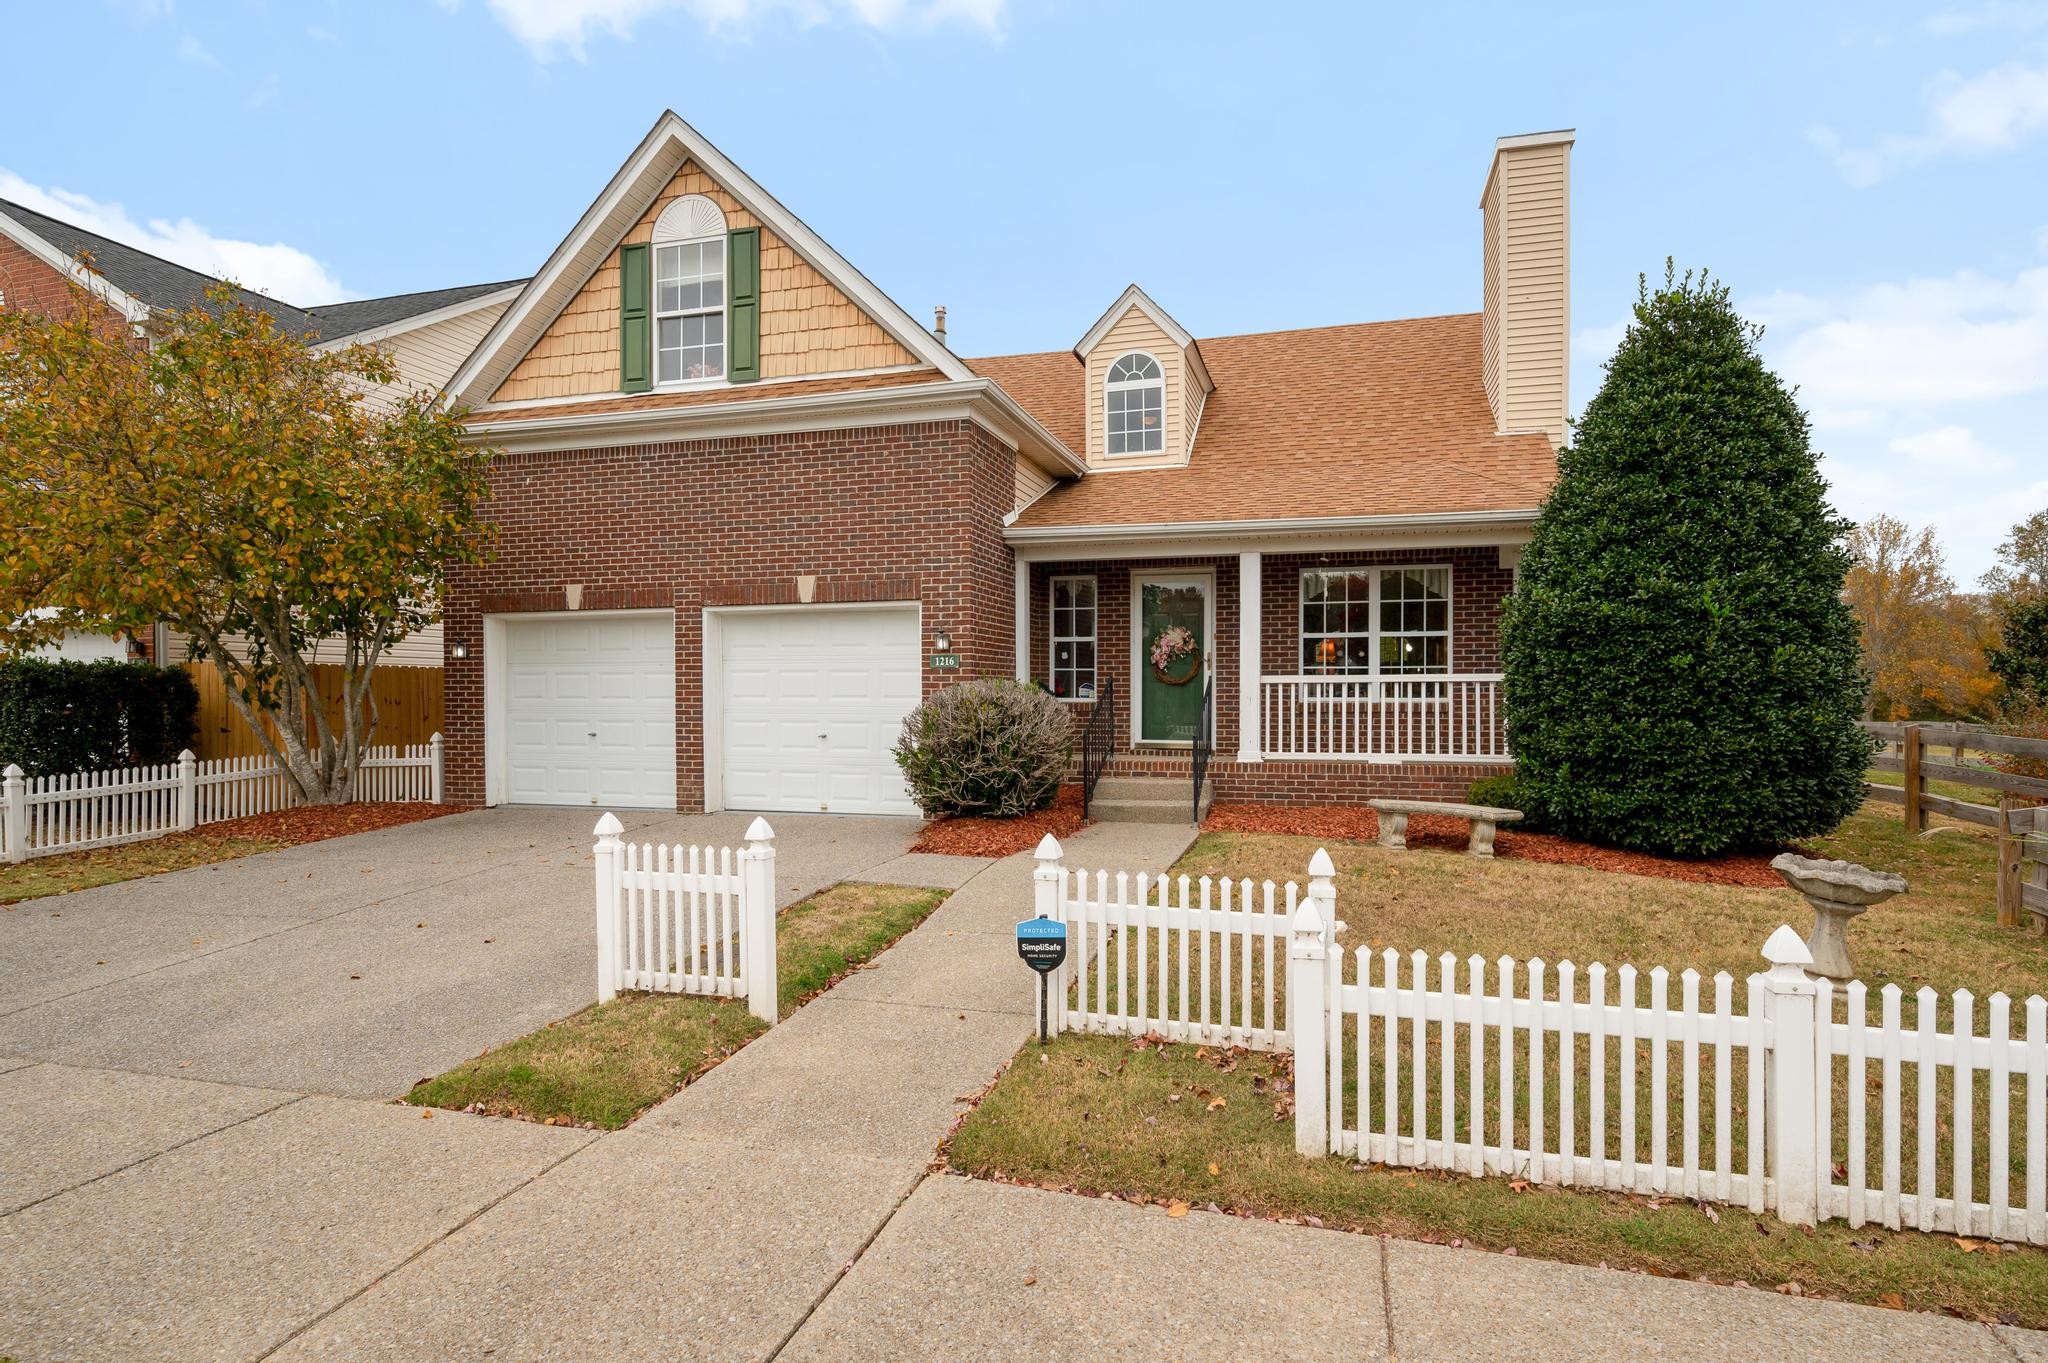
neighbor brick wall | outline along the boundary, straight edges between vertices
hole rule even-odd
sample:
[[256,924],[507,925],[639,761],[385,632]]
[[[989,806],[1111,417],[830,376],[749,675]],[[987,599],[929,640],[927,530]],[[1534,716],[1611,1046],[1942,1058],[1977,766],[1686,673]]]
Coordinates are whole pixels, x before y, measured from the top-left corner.
[[[0,306],[9,311],[32,309],[56,316],[71,316],[71,283],[68,274],[53,267],[8,237],[0,236],[0,293],[5,295]],[[92,305],[98,318],[110,325],[125,325],[125,318],[102,300],[95,298]]]
[[469,659],[446,659],[446,786],[451,802],[474,806],[484,799],[482,615],[567,609],[565,586],[581,585],[583,610],[671,607],[676,611],[677,808],[699,810],[703,796],[702,609],[708,605],[797,603],[797,575],[817,575],[816,602],[914,601],[923,605],[924,653],[938,628],[949,630],[963,664],[960,673],[923,671],[925,693],[962,678],[1013,674],[1013,572],[1000,529],[1013,500],[1013,454],[971,421],[943,421],[863,429],[501,455],[494,462],[485,516],[499,528],[491,562],[451,570],[445,604],[445,639],[470,646]]

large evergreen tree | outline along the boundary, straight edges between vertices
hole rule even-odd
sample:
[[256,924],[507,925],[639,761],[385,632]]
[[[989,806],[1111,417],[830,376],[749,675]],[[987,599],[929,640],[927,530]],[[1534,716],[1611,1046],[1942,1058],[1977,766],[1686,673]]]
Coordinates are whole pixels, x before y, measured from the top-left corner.
[[1633,320],[1560,460],[1559,478],[1543,508],[1503,622],[1506,721],[1522,788],[1549,828],[1612,845],[1688,856],[1769,847],[1827,831],[1858,806],[1871,745],[1857,726],[1866,695],[1855,620],[1842,595],[1848,557],[1840,541],[1849,527],[1828,505],[1802,411],[1758,355],[1759,330],[1735,313],[1724,285],[1667,270],[1662,288],[1641,286]]

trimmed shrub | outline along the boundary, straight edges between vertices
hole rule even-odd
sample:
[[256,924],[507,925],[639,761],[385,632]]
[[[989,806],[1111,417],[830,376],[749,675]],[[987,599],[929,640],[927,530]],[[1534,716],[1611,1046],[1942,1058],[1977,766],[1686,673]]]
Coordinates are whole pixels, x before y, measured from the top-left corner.
[[1467,802],[1475,805],[1522,810],[1525,816],[1521,828],[1534,828],[1539,822],[1538,812],[1534,806],[1533,793],[1512,769],[1500,774],[1481,778],[1470,785],[1467,794]]
[[19,764],[28,775],[45,775],[171,762],[195,741],[198,694],[192,679],[183,668],[107,660],[89,662],[31,657],[0,660],[0,765]]
[[1867,691],[1856,621],[1843,599],[1848,524],[1831,510],[1802,411],[1758,355],[1756,331],[1734,312],[1725,286],[1668,272],[1661,289],[1642,288],[1632,321],[1559,462],[1559,477],[1541,512],[1503,618],[1504,714],[1519,777],[1552,831],[1624,848],[1694,857],[1783,844],[1829,831],[1860,804],[1871,741],[1857,727]]
[[907,717],[895,753],[917,804],[928,815],[1014,817],[1050,806],[1066,771],[1074,726],[1067,706],[1036,685],[992,677],[951,686],[931,696]]

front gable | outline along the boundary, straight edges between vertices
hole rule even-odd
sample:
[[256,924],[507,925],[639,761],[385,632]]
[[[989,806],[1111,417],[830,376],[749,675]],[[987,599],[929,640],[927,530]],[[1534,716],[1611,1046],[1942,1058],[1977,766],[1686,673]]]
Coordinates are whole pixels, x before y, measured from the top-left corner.
[[[1074,348],[1084,367],[1086,461],[1095,468],[1159,467],[1183,464],[1189,459],[1212,382],[1196,341],[1134,284],[1102,316]],[[1145,357],[1157,365],[1164,401],[1158,419],[1164,428],[1160,450],[1139,452],[1110,449],[1109,391],[1119,362],[1129,357]]]
[[[663,209],[688,195],[702,195],[724,213],[728,232],[759,232],[758,383],[929,367],[937,379],[966,380],[973,376],[945,347],[690,126],[667,112],[449,385],[453,399],[476,406],[602,398],[621,393],[621,249],[650,242]],[[705,386],[700,381],[691,388],[744,398],[757,395],[750,381]]]

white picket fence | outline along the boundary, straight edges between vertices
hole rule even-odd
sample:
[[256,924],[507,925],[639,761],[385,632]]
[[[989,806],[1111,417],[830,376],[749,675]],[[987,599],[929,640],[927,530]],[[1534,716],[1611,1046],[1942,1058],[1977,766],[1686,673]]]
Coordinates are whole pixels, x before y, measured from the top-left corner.
[[[1912,1028],[1901,1025],[1901,989],[1885,985],[1874,1024],[1861,982],[1841,987],[1806,972],[1812,956],[1796,931],[1780,926],[1761,952],[1770,969],[1739,983],[1725,972],[1704,980],[1697,971],[1669,972],[1396,951],[1339,948],[1332,862],[1318,850],[1306,886],[1154,879],[1068,871],[1052,838],[1039,848],[1034,910],[1068,923],[1069,959],[1051,979],[1049,1024],[1057,1028],[1294,1051],[1296,1143],[1301,1153],[1734,1204],[1802,1225],[1828,1218],[2048,1245],[2048,1001],[1991,996],[1980,1036],[1975,999],[1965,990],[1949,996],[1946,1029],[1934,990],[1918,991]],[[1211,955],[1237,969],[1212,996]]]
[[598,948],[597,999],[604,1004],[624,989],[745,999],[754,1015],[772,1024],[777,1014],[775,851],[771,826],[758,817],[747,830],[743,848],[624,843],[618,818],[606,812],[595,827],[596,923]]
[[[11,763],[0,775],[0,853],[7,862],[151,839],[208,824],[284,809],[292,803],[291,784],[270,758],[261,756],[199,760],[187,749],[175,763],[123,769],[29,777]],[[371,748],[357,776],[357,800],[441,802],[443,787],[443,743],[438,733],[427,744]]]

